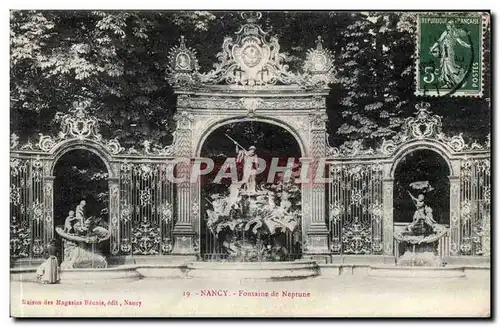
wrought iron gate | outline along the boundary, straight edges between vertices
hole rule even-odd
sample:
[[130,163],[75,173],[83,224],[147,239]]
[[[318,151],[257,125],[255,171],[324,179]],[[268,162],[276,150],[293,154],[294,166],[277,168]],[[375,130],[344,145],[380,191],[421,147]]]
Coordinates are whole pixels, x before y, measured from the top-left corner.
[[330,251],[334,254],[380,254],[383,248],[382,239],[382,227],[383,205],[382,201],[383,165],[375,163],[355,163],[351,164],[334,164],[330,166],[329,212],[329,226],[331,233]]
[[11,217],[10,232],[11,236],[10,243],[10,254],[12,258],[35,258],[43,256],[44,246],[48,241],[50,235],[47,231],[47,225],[50,226],[52,217],[44,215],[44,195],[43,166],[42,161],[37,158],[23,158],[13,157],[10,161],[10,205]]
[[491,203],[491,175],[490,162],[489,158],[473,159],[468,158],[461,161],[460,188],[460,254],[465,255],[490,255],[490,225]]
[[172,175],[172,166],[167,163],[122,163],[120,171],[120,242],[119,253],[123,254],[144,255],[157,255],[172,252],[172,232],[174,221],[174,195],[174,185],[169,181],[167,176]]

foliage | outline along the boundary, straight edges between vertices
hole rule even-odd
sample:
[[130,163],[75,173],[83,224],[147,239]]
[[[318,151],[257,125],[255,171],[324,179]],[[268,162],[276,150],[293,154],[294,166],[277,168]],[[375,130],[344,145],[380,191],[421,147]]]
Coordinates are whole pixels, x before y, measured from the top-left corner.
[[[198,50],[198,59],[203,70],[210,69],[225,36],[231,36],[242,22],[237,12],[177,11],[11,11],[10,51],[11,101],[11,128],[23,142],[39,133],[55,133],[57,128],[54,118],[57,112],[66,113],[74,101],[90,102],[93,113],[101,120],[102,136],[119,139],[124,147],[137,146],[146,139],[166,144],[171,143],[174,124],[175,98],[165,78],[168,50],[177,43],[181,34],[186,35],[188,44]],[[313,47],[316,36],[321,35],[325,41],[324,47],[332,49],[339,82],[334,84],[328,102],[329,132],[332,145],[363,138],[371,145],[396,134],[405,118],[413,112],[415,103],[424,100],[430,102],[435,113],[444,116],[443,123],[446,130],[452,133],[464,133],[464,138],[483,141],[490,130],[489,74],[490,48],[489,34],[485,41],[486,76],[484,98],[417,98],[414,93],[415,14],[392,12],[351,13],[346,12],[264,12],[261,24],[279,37],[282,51],[288,54],[290,69],[299,68],[307,49]],[[469,123],[472,118],[477,123],[473,126]]]
[[[336,64],[340,86],[340,91],[330,107],[342,108],[338,113],[330,113],[330,129],[336,132],[336,137],[332,137],[332,143],[339,144],[347,140],[364,139],[366,144],[372,146],[379,143],[382,138],[391,138],[399,132],[405,119],[413,114],[415,103],[424,100],[430,102],[433,112],[444,117],[443,122],[447,132],[457,134],[463,131],[464,137],[484,142],[490,129],[489,92],[484,99],[441,97],[442,98],[419,97],[414,96],[416,25],[416,17],[414,13],[381,12],[371,13],[352,13],[352,23],[346,27],[341,49],[336,56]],[[478,120],[480,125],[479,129],[466,128],[471,119]],[[342,13],[333,15],[336,19]]]

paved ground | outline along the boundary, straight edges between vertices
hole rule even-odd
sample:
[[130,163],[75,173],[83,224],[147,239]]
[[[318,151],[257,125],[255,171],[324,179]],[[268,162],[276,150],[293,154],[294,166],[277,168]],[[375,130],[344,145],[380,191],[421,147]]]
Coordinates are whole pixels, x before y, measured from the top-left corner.
[[[488,278],[481,276],[467,278],[443,280],[403,279],[386,279],[364,276],[341,276],[333,278],[315,278],[303,280],[272,282],[249,282],[215,281],[180,279],[175,280],[157,279],[146,279],[125,283],[87,284],[71,285],[67,284],[51,285],[11,282],[11,315],[40,316],[186,316],[190,317],[201,316],[282,316],[352,317],[389,316],[424,316],[428,317],[447,316],[489,316],[490,308],[490,286]],[[291,297],[290,293],[310,293],[309,297]],[[269,297],[253,294],[250,292],[268,293]],[[34,305],[28,304],[29,301],[41,301]],[[279,296],[271,296],[273,291],[277,292]]]

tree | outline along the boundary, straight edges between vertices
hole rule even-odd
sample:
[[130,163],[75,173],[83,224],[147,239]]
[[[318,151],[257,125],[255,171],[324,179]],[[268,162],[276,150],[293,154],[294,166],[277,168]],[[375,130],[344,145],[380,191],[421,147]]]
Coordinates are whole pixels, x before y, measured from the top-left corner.
[[[405,118],[411,116],[414,111],[414,104],[421,101],[430,102],[434,113],[444,117],[443,122],[446,131],[452,133],[465,133],[464,137],[475,140],[484,141],[489,130],[490,113],[488,99],[440,97],[440,98],[420,97],[414,96],[415,52],[416,32],[414,27],[416,22],[416,15],[412,13],[378,12],[374,13],[352,13],[352,22],[345,28],[344,39],[340,51],[336,53],[335,62],[338,71],[339,85],[335,89],[329,108],[342,108],[337,112],[330,110],[330,130],[336,131],[336,135],[331,137],[332,143],[337,145],[347,141],[363,139],[368,147],[379,145],[382,138],[391,138],[401,130]],[[465,129],[472,119],[480,121],[480,129]],[[339,14],[333,14],[334,19]]]
[[103,134],[108,137],[118,137],[128,146],[146,137],[158,140],[170,139],[173,125],[172,118],[175,104],[170,87],[165,80],[168,50],[178,38],[178,24],[194,30],[206,30],[206,23],[215,17],[207,12],[113,12],[67,11],[12,11],[11,17],[11,129],[20,133],[21,140],[39,132],[50,133],[57,127],[54,119],[56,112],[67,112],[75,101],[87,103],[90,110],[104,123],[101,127]]
[[[101,120],[101,133],[108,138],[118,138],[124,147],[138,146],[146,139],[166,145],[171,143],[174,124],[173,118],[176,100],[165,78],[169,49],[178,42],[180,35],[185,35],[188,45],[198,50],[198,58],[203,72],[211,68],[225,36],[231,36],[243,22],[237,12],[177,11],[11,11],[11,129],[19,135],[21,143],[40,133],[48,134],[57,132],[56,112],[66,113],[75,101],[87,103],[89,110]],[[465,138],[483,140],[490,131],[489,72],[485,76],[485,98],[417,97],[413,94],[414,88],[415,15],[410,13],[292,12],[272,12],[263,12],[262,26],[279,37],[282,52],[288,54],[290,69],[297,69],[301,66],[306,50],[314,46],[314,41],[319,34],[325,41],[324,46],[333,50],[338,82],[333,85],[328,104],[330,142],[335,145],[361,138],[370,146],[378,144],[382,138],[390,138],[398,132],[405,118],[413,113],[415,103],[424,100],[431,103],[434,113],[442,115],[445,129],[453,133],[463,132]],[[489,71],[489,37],[485,45],[486,67]],[[473,129],[470,123],[471,119],[475,121]]]

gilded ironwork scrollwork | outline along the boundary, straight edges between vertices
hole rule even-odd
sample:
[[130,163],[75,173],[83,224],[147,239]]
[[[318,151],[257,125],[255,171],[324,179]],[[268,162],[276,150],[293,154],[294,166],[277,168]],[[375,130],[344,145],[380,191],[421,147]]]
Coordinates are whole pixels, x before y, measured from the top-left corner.
[[368,156],[375,155],[390,156],[394,154],[397,149],[406,143],[413,140],[428,140],[442,144],[453,153],[458,153],[466,151],[483,151],[489,149],[489,145],[482,145],[474,141],[470,144],[466,143],[461,133],[450,137],[444,134],[442,128],[442,117],[438,115],[433,115],[429,109],[430,103],[420,103],[415,105],[416,111],[415,116],[406,118],[404,125],[400,133],[396,134],[391,140],[383,139],[381,146],[375,149],[364,147],[361,140],[347,142],[339,147],[328,147],[328,155],[331,157],[352,157],[361,155]]
[[490,236],[491,190],[491,175],[490,160],[487,158],[476,158],[466,157],[461,161],[460,168],[460,178],[459,183],[452,184],[452,197],[459,201],[459,215],[455,212],[452,213],[452,225],[457,226],[460,224],[459,229],[455,234],[455,238],[459,239],[460,243],[455,245],[456,249],[455,255],[459,254],[466,255],[481,255],[486,256],[490,255]]
[[29,225],[27,221],[19,222],[15,216],[11,217],[10,232],[10,256],[13,258],[20,258],[29,257],[29,248],[31,240],[29,228]]
[[159,246],[161,242],[160,227],[156,225],[154,225],[147,221],[142,221],[134,226],[132,229],[132,244],[133,254],[150,255],[159,254]]
[[372,245],[372,233],[370,225],[363,224],[360,222],[358,217],[354,217],[353,223],[347,225],[342,228],[342,234],[343,252],[347,254],[368,254],[372,252],[371,243]]

